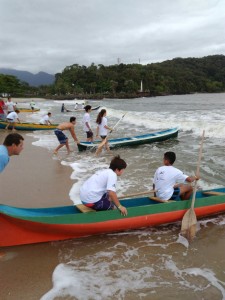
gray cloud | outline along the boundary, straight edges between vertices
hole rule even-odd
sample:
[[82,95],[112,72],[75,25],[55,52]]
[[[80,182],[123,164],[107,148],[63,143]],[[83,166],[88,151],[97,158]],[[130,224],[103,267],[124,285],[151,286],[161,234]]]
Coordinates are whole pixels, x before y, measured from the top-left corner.
[[91,63],[108,65],[117,63],[118,57],[122,63],[138,63],[139,59],[142,64],[162,61],[176,57],[200,57],[215,54],[225,54],[225,43],[224,39],[225,33],[224,19],[225,1],[221,0],[169,0],[84,0],[0,0],[1,19],[0,46],[0,67],[26,70],[35,73],[39,71],[45,71],[53,74],[62,71],[65,67],[76,63],[80,65],[90,65]]

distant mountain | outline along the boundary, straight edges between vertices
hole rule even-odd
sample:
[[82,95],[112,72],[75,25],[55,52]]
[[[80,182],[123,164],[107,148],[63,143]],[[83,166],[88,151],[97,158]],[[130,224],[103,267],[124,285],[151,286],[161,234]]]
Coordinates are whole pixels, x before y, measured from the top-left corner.
[[49,85],[54,83],[55,77],[55,76],[44,72],[40,72],[36,74],[30,73],[31,72],[17,70],[11,69],[0,68],[0,74],[8,75],[12,75],[16,77],[21,81],[26,82],[31,86],[33,86],[37,87],[41,85]]

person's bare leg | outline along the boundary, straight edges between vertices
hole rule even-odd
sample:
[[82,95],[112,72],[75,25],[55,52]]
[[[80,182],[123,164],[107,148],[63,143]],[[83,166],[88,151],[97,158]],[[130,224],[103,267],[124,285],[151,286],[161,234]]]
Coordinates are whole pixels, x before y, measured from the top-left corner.
[[54,154],[57,154],[59,149],[63,147],[64,145],[65,147],[65,144],[61,144],[54,150]]
[[193,189],[191,185],[180,185],[180,196],[182,200],[188,200],[190,198],[193,191]]
[[69,143],[68,138],[66,141],[66,145],[65,143],[67,149],[68,155],[71,151],[69,145]]

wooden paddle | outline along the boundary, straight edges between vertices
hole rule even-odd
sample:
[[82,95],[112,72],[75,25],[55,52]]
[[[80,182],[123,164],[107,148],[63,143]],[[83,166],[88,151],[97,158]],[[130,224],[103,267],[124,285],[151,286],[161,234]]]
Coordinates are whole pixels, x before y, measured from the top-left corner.
[[[100,154],[103,148],[107,141],[107,136],[98,146],[98,147],[95,153],[97,157],[99,154]],[[110,132],[108,133],[112,133],[112,132],[124,117],[127,113],[127,111],[114,126]]]
[[148,191],[135,193],[126,195],[119,197],[117,198],[121,199],[133,197],[141,195],[145,195],[149,194],[154,193],[157,191],[155,190],[150,190]]
[[[195,200],[196,196],[197,186],[197,181],[195,181],[194,189],[193,190],[193,194],[192,198],[191,207],[184,215],[182,220],[181,229],[181,234],[185,237],[190,241],[192,241],[195,236],[197,220],[196,215],[194,209]],[[204,138],[205,131],[203,130],[202,138],[199,151],[198,163],[197,165],[196,176],[199,177],[200,173],[200,165],[202,154],[202,150],[203,146]]]

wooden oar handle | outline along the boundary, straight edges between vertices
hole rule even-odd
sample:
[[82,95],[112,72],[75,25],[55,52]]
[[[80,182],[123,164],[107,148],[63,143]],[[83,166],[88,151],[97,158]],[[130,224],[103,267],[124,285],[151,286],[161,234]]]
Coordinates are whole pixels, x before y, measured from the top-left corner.
[[119,197],[117,198],[122,199],[132,197],[141,195],[145,195],[149,194],[154,193],[157,191],[155,190],[150,190],[148,191],[135,193],[126,195]]

